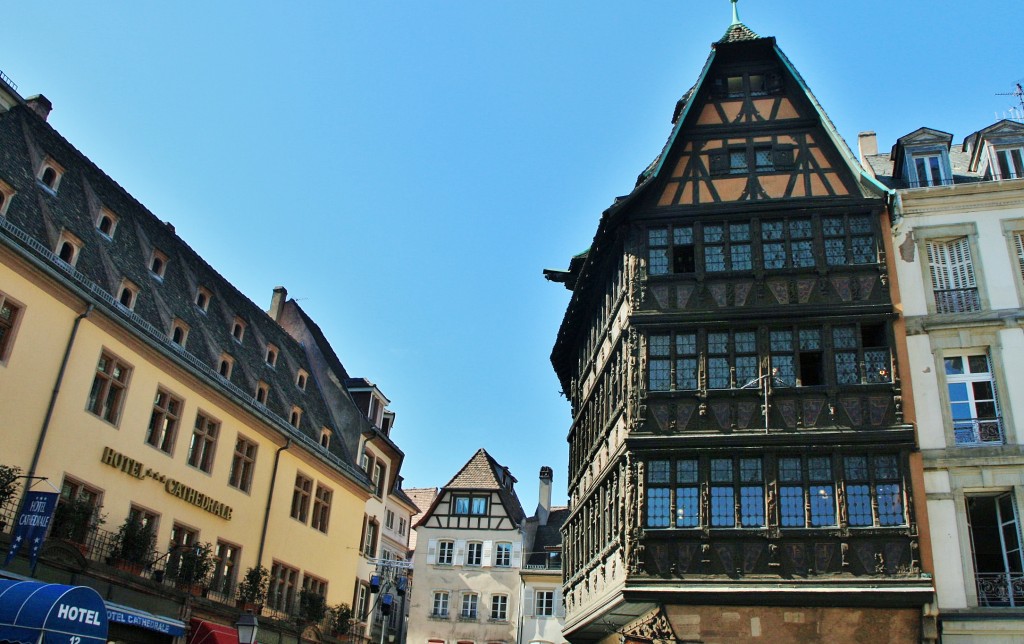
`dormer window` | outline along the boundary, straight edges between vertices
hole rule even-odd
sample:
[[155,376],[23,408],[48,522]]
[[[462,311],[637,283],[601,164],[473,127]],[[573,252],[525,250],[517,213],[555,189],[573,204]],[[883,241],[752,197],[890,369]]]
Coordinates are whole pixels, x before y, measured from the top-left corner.
[[235,342],[241,344],[242,340],[245,336],[245,322],[241,317],[236,317],[234,322],[231,323],[231,337],[235,339]]
[[222,353],[219,360],[218,368],[218,372],[220,376],[226,379],[230,379],[233,368],[234,359],[226,353]]
[[139,288],[133,283],[128,280],[123,280],[118,295],[118,302],[128,310],[132,310],[136,301]]
[[36,178],[39,184],[52,194],[56,193],[63,174],[63,169],[53,161],[48,159],[41,165]]
[[1014,179],[1024,177],[1024,150],[1020,147],[1014,147],[1012,148],[995,150],[995,159],[996,179]]
[[79,238],[67,231],[63,231],[58,241],[56,253],[59,259],[68,265],[72,267],[76,265],[83,244]]
[[942,156],[939,152],[912,154],[913,171],[914,175],[909,182],[910,187],[919,187],[943,185],[949,183]]
[[109,239],[113,238],[118,221],[118,217],[105,208],[101,208],[97,217],[96,224],[97,230],[104,236]]
[[289,422],[293,427],[298,428],[300,427],[302,415],[302,409],[296,406],[293,406],[289,418]]
[[159,250],[154,249],[151,255],[149,263],[149,269],[152,275],[162,280],[165,274],[168,258],[166,254]]
[[767,71],[752,73],[736,73],[723,75],[715,79],[713,91],[716,97],[720,98],[739,99],[747,96],[757,97],[780,93],[782,89],[782,76],[777,72]]
[[321,446],[325,448],[329,448],[332,433],[331,430],[325,427],[321,429],[320,440]]
[[173,343],[179,346],[184,347],[187,341],[189,330],[189,326],[183,321],[179,319],[175,319],[172,326],[170,338]]
[[3,181],[0,181],[0,217],[6,216],[7,210],[16,191]]
[[268,343],[266,350],[265,357],[265,361],[267,365],[271,367],[275,367],[277,362],[278,354],[278,348],[274,345]]
[[296,386],[301,390],[305,390],[307,382],[308,377],[308,373],[302,369],[298,369],[296,376]]
[[204,287],[200,286],[197,290],[195,297],[195,303],[198,308],[205,313],[207,311],[212,295],[210,291]]
[[269,384],[263,381],[258,382],[255,394],[255,398],[257,402],[263,405],[267,404],[269,397]]

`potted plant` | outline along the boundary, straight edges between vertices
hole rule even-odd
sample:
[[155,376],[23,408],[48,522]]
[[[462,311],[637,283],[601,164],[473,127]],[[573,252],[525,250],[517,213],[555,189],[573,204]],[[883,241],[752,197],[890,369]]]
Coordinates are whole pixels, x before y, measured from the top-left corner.
[[5,531],[7,524],[7,517],[4,511],[9,502],[15,497],[18,489],[18,480],[21,475],[20,467],[14,466],[0,465],[0,532]]
[[169,573],[175,578],[180,588],[187,590],[198,596],[205,587],[212,572],[215,562],[212,546],[207,542],[181,548],[171,565]]
[[156,535],[149,523],[144,521],[137,515],[129,515],[117,531],[111,557],[111,564],[134,574],[139,574],[152,557],[155,546]]
[[238,587],[237,596],[237,607],[247,611],[261,612],[265,602],[269,583],[269,570],[261,565],[258,565],[247,569]]
[[300,621],[308,623],[317,623],[324,619],[326,611],[326,601],[324,596],[310,589],[303,588],[300,592],[299,597],[299,617]]
[[85,544],[88,536],[97,528],[105,522],[105,516],[101,512],[101,506],[95,505],[90,497],[84,494],[80,494],[69,498],[64,498],[59,501],[55,510],[51,527],[50,536],[77,544],[84,556],[87,552]]
[[352,623],[352,612],[351,608],[348,604],[342,603],[328,609],[330,620],[329,624],[333,635],[340,638],[348,634]]

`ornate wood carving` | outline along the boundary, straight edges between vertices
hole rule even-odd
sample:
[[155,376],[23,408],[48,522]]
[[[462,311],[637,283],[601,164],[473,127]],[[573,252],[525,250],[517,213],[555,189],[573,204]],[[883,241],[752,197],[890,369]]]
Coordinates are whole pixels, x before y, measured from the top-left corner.
[[660,608],[658,608],[629,625],[621,633],[628,639],[640,640],[650,642],[675,642],[679,641],[674,632],[670,623]]

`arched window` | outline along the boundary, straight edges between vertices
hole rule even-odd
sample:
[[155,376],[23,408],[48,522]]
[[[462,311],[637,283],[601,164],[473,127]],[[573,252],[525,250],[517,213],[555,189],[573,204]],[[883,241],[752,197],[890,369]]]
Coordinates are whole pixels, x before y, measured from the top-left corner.
[[56,181],[58,176],[56,171],[54,168],[47,166],[44,171],[41,177],[41,181],[44,185],[52,190],[55,189]]
[[58,255],[60,259],[69,264],[73,264],[75,257],[75,247],[71,242],[65,241],[61,246]]

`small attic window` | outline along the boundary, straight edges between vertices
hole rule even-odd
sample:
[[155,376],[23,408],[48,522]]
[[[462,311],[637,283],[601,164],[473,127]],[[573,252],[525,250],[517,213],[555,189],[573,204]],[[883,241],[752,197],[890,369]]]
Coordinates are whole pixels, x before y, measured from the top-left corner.
[[173,323],[170,337],[172,342],[177,345],[182,347],[186,344],[189,331],[189,326],[183,321],[179,319],[175,319]]
[[933,151],[911,155],[912,169],[908,183],[909,187],[920,187],[944,185],[949,183],[948,173],[941,152]]
[[128,280],[123,280],[120,289],[118,296],[118,302],[123,306],[129,310],[132,310],[136,301],[139,288],[133,283]]
[[234,360],[231,356],[225,353],[222,353],[219,360],[218,368],[218,372],[220,376],[226,379],[230,379],[232,373]]
[[262,405],[266,405],[269,397],[269,384],[261,380],[257,385],[255,396],[256,401]]
[[101,208],[98,214],[96,222],[96,228],[102,235],[108,239],[112,239],[115,233],[116,227],[119,219],[111,212],[105,208]]
[[56,254],[60,260],[72,267],[76,265],[81,250],[84,245],[76,236],[67,231],[63,231],[58,241],[56,249]]
[[1015,179],[1024,177],[1024,150],[1020,147],[1010,147],[1012,148],[1000,149],[995,150],[995,168],[997,171],[996,179]]
[[307,382],[308,377],[308,373],[302,369],[298,369],[296,376],[296,386],[301,390],[305,390]]
[[293,427],[298,428],[300,427],[302,415],[302,409],[296,406],[293,406],[290,415],[289,422]]
[[16,191],[3,181],[0,181],[0,217],[6,216],[7,210]]
[[246,327],[246,323],[239,317],[235,317],[232,326],[231,335],[236,342],[241,343],[244,337]]
[[276,363],[278,358],[278,348],[274,345],[268,343],[266,348],[265,361],[268,366],[272,367],[276,367]]
[[53,195],[57,192],[63,173],[63,169],[54,162],[48,158],[40,167],[37,177],[38,183]]
[[195,297],[195,303],[198,308],[205,313],[208,309],[209,304],[212,298],[212,293],[204,287],[200,286],[197,290]]
[[168,259],[167,255],[160,250],[154,249],[149,262],[149,269],[152,274],[159,279],[163,279],[166,269]]
[[329,448],[332,434],[331,430],[325,427],[321,429],[320,440],[320,445],[325,448]]

